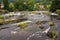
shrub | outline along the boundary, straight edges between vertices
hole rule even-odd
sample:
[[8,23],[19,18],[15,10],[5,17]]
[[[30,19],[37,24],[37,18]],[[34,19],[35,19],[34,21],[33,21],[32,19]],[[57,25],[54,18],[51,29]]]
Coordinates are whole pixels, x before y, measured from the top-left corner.
[[56,10],[55,12],[60,15],[60,10]]
[[4,16],[0,16],[0,19],[4,19]]
[[6,10],[0,10],[0,13],[4,13],[2,14],[7,13],[9,12]]
[[7,0],[3,0],[4,8],[4,9],[8,10],[9,8],[9,1]]
[[55,31],[52,31],[51,34],[52,38],[56,38],[58,35],[59,34]]
[[19,10],[17,11],[22,11],[24,7],[24,5],[23,7],[24,3],[23,0],[16,0],[15,5],[15,9]]
[[23,24],[18,24],[18,27],[24,28],[27,27],[28,24],[26,23],[21,23]]
[[49,23],[50,26],[53,26],[54,24],[53,20],[52,22],[51,20]]
[[48,37],[52,38],[52,40],[53,40],[58,37],[58,32],[54,31],[49,32],[47,33]]
[[19,5],[18,7],[18,11],[23,11],[23,9],[22,5]]
[[14,11],[15,9],[15,7],[13,3],[10,3],[9,6],[9,11]]

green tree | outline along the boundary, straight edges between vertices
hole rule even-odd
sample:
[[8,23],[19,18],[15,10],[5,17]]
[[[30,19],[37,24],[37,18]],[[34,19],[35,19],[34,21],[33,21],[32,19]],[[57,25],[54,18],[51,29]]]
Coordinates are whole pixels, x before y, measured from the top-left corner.
[[29,11],[33,11],[34,9],[35,0],[27,0],[26,3],[27,6]]
[[15,8],[21,11],[23,10],[24,3],[23,0],[16,0],[15,4]]
[[9,6],[9,11],[14,11],[15,9],[15,7],[13,3],[10,3]]
[[39,5],[41,4],[37,3],[34,5],[34,9],[39,11],[40,9]]
[[53,12],[57,10],[58,9],[60,9],[60,0],[52,0],[50,8],[50,11]]
[[0,3],[0,9],[1,7],[1,1]]
[[4,9],[8,10],[9,8],[9,4],[8,0],[3,0],[4,8]]

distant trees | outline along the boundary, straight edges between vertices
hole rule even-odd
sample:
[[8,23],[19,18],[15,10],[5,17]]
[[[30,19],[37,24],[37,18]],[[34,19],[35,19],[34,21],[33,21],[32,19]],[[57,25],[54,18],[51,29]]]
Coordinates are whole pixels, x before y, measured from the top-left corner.
[[60,0],[52,0],[51,6],[50,7],[50,11],[53,12],[57,10],[58,9],[60,9]]
[[1,7],[1,1],[0,3],[0,9]]
[[15,8],[19,10],[20,10],[24,9],[22,7],[23,1],[21,0],[16,0],[15,4]]
[[24,2],[23,0],[16,0],[15,4],[15,8],[20,11],[23,11],[24,9],[24,5],[25,7]]
[[[42,3],[37,4],[38,3],[34,0],[25,0],[27,1],[21,0],[16,0],[14,3],[14,4],[10,2],[7,0],[3,0],[4,8],[5,9],[9,11],[17,10],[22,11],[27,11],[25,10],[31,11],[36,10],[40,10],[39,7],[41,6],[38,6]],[[58,9],[60,9],[60,0],[52,0],[51,2],[50,11],[53,12],[57,10]],[[43,6],[45,4],[44,2]],[[49,2],[50,0],[47,1]],[[36,8],[35,7],[36,4]],[[40,2],[40,1],[39,0],[39,2]]]
[[9,3],[9,11],[14,11],[15,9],[14,3]]
[[34,9],[34,4],[36,3],[35,0],[27,0],[26,3],[27,6],[29,11],[33,11]]
[[7,0],[3,0],[4,8],[4,10],[13,11],[15,10],[15,8],[14,4],[10,2]]
[[3,0],[4,8],[4,9],[8,10],[9,8],[9,4],[8,0]]
[[38,10],[39,12],[40,8],[39,5],[41,4],[37,3],[34,5],[34,10]]
[[35,9],[34,8],[35,0],[25,0],[27,1],[21,0],[16,0],[15,4],[15,8],[20,11],[27,10],[31,11]]

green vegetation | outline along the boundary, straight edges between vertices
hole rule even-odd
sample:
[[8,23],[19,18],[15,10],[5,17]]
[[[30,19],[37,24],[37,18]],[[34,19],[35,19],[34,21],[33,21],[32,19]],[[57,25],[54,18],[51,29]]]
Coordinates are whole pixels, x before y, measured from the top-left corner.
[[60,15],[60,10],[56,10],[55,12]]
[[[9,11],[14,11],[15,10],[22,11],[26,11],[26,10],[30,11],[39,10],[37,11],[42,10],[46,10],[50,9],[50,11],[53,12],[57,10],[58,9],[60,9],[60,0],[50,0],[49,1],[47,0],[46,1],[44,0],[43,1],[39,0],[38,1],[32,0],[25,0],[27,1],[21,0],[16,0],[16,1],[12,3],[7,0],[5,0],[7,1],[3,0],[4,8],[5,9]],[[43,8],[41,7],[39,6],[43,6]],[[50,1],[51,1],[51,5],[50,2]],[[50,8],[48,7],[50,6]]]
[[[28,10],[29,11],[40,10],[46,10],[44,9],[45,8],[41,9],[40,6],[43,5],[47,5],[45,4],[46,2],[43,3],[42,1],[43,4],[40,3],[40,1],[38,2],[34,0],[25,0],[27,1],[21,0],[17,0],[14,2],[12,3],[8,1],[10,0],[5,0],[7,1],[3,0],[4,8],[5,9],[9,11],[12,11],[16,10],[20,11],[24,11]],[[48,6],[44,7],[46,8]],[[40,4],[41,4],[42,5],[40,5]]]
[[34,9],[35,0],[26,0],[26,2],[25,2],[22,0],[16,0],[15,5],[15,9],[16,9],[20,11],[27,11],[25,10],[33,11]]
[[13,3],[10,3],[9,6],[9,11],[14,11],[15,9],[15,7]]
[[0,16],[0,19],[4,19],[4,16]]
[[5,10],[9,10],[9,4],[8,0],[3,0],[4,8]]
[[53,26],[54,24],[53,20],[52,22],[51,20],[49,23],[50,26]]
[[5,21],[5,24],[13,23],[17,23],[23,21],[22,17],[21,19],[11,20]]
[[40,15],[41,13],[34,11],[32,11],[31,14],[36,14]]
[[50,8],[50,11],[53,12],[57,10],[58,9],[60,9],[60,0],[52,0]]
[[0,10],[0,14],[4,14],[9,12],[6,10]]
[[58,36],[58,33],[55,31],[50,32],[53,33],[51,35],[53,40],[54,39]]
[[28,24],[26,23],[21,23],[23,24],[18,24],[18,27],[24,28],[27,27]]
[[48,32],[47,36],[48,34],[48,38],[49,37],[53,40],[58,37],[58,32],[54,31],[50,31],[52,32]]
[[23,11],[24,9],[24,4],[23,0],[16,0],[15,5],[15,9],[20,10],[18,11]]
[[27,0],[26,3],[28,9],[26,10],[33,11],[34,9],[35,0]]
[[40,10],[40,9],[39,5],[41,4],[37,3],[35,5],[35,10]]
[[51,12],[43,12],[43,14],[50,15],[51,15]]
[[11,20],[7,20],[7,21],[3,19],[0,19],[0,25],[6,24],[17,23],[23,21],[25,19],[19,18],[21,19]]

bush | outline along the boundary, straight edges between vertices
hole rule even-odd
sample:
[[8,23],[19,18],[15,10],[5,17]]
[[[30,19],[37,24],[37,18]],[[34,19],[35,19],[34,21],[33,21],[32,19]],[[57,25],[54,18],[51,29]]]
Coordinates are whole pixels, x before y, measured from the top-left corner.
[[18,11],[23,11],[23,9],[22,5],[19,5],[18,7]]
[[49,32],[47,33],[48,37],[52,38],[52,40],[53,40],[58,37],[58,32],[54,31]]
[[13,12],[15,9],[15,7],[13,3],[10,3],[9,6],[9,11]]
[[60,15],[60,10],[56,10],[55,12]]
[[4,13],[2,14],[7,13],[9,12],[6,10],[0,10],[0,13]]
[[24,28],[27,27],[28,24],[26,23],[21,23],[23,24],[18,24],[18,27]]
[[4,16],[0,16],[0,19],[4,19]]
[[9,8],[9,1],[8,0],[4,0],[2,1],[4,5],[4,9],[8,10]]
[[52,31],[51,34],[52,38],[56,38],[58,35],[59,34],[55,31]]
[[54,24],[53,20],[52,22],[51,20],[49,23],[50,26],[53,26]]

